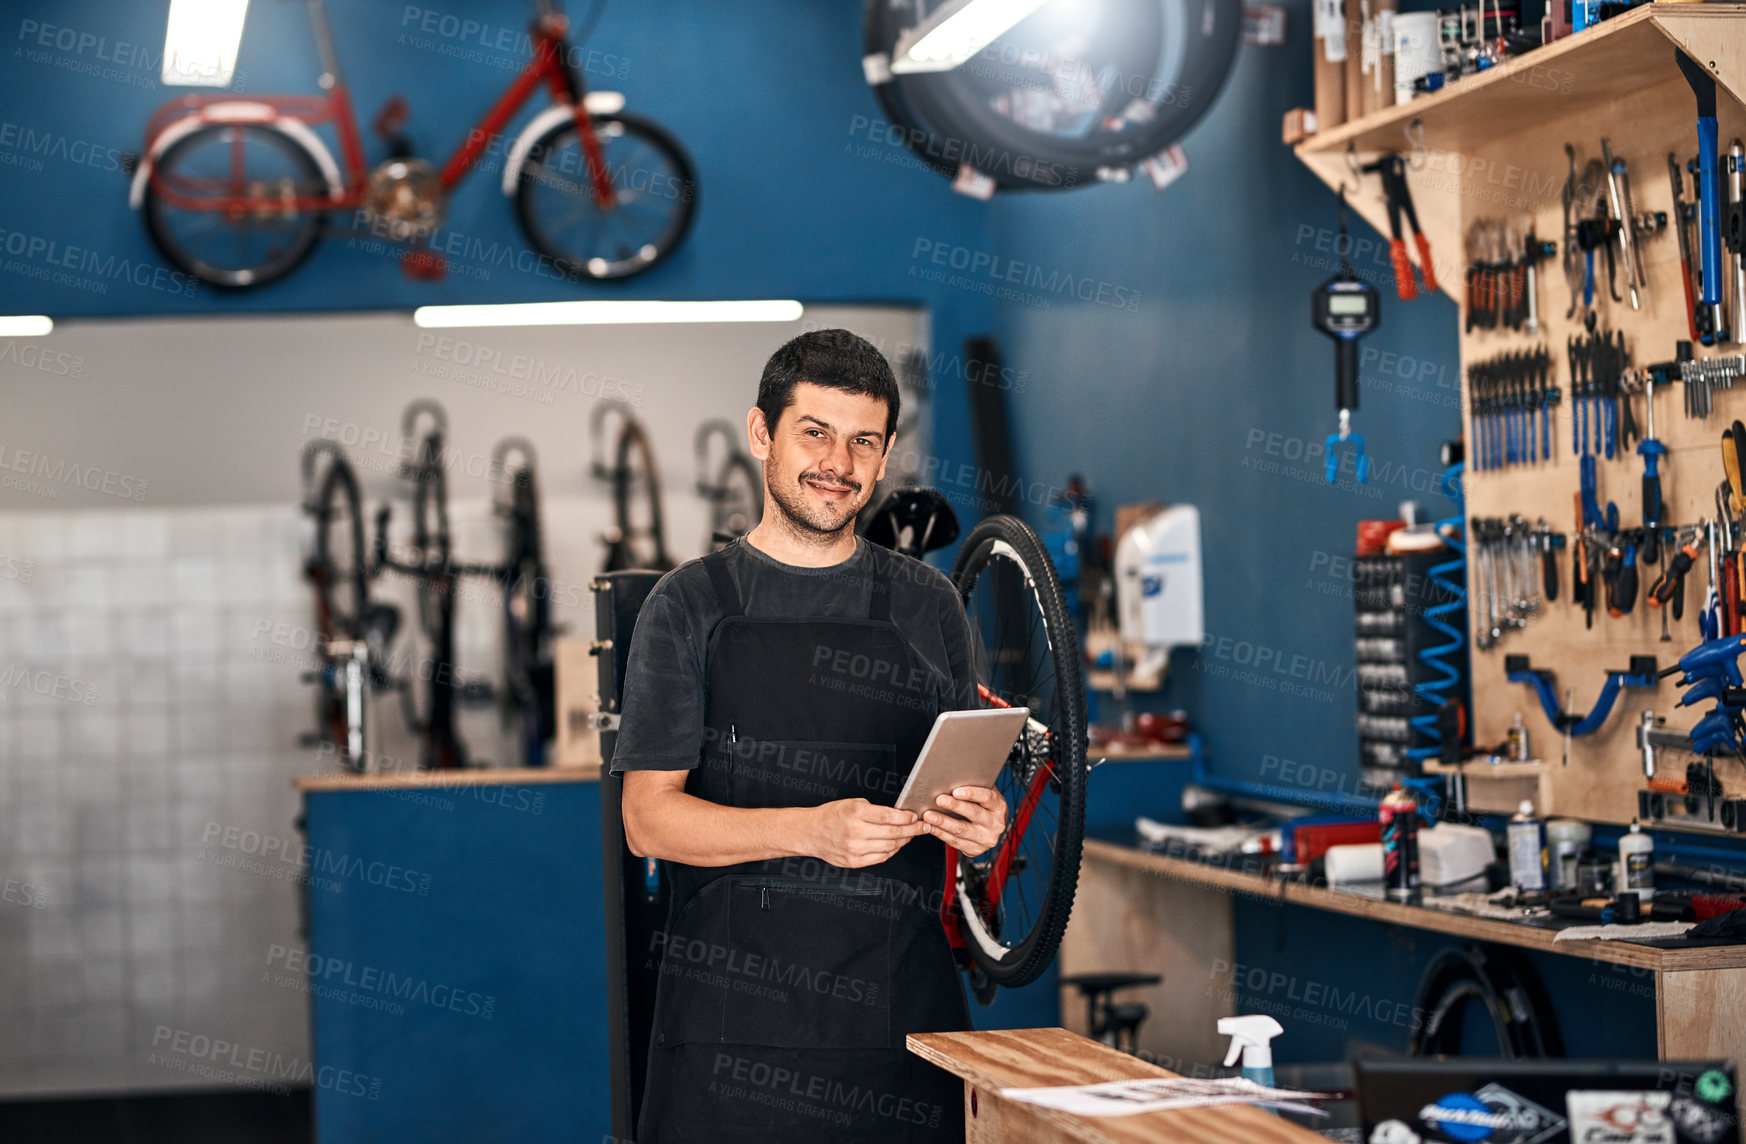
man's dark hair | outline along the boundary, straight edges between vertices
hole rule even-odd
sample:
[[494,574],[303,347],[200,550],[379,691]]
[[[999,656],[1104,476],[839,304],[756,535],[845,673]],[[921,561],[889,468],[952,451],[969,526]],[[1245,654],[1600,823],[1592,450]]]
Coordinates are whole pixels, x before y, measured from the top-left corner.
[[885,357],[867,340],[845,329],[824,329],[801,334],[780,347],[767,362],[760,381],[757,403],[773,433],[783,411],[793,403],[793,390],[798,383],[805,382],[879,399],[887,404],[886,445],[888,449],[900,414],[901,398],[899,386]]

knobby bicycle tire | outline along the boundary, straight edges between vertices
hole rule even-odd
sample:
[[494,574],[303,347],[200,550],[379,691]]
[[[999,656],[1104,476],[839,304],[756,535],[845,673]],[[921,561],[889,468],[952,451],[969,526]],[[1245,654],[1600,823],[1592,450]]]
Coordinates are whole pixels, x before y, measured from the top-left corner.
[[[1034,817],[1012,850],[1034,855],[1030,840],[1042,837],[1052,857],[1048,880],[1037,915],[1023,934],[1001,933],[1012,898],[1023,887],[1009,877],[1000,907],[988,909],[985,884],[1001,847],[973,860],[960,855],[956,876],[961,929],[973,961],[997,986],[1018,987],[1036,980],[1054,959],[1071,912],[1084,841],[1086,716],[1078,642],[1052,562],[1037,534],[1016,517],[997,515],[982,520],[962,543],[951,576],[975,630],[983,596],[972,599],[984,577],[997,598],[1021,592],[1041,623],[1047,646],[1051,710],[1033,710],[1032,723],[1046,727],[1046,737],[1028,730],[1015,748],[1001,781],[1014,777],[1013,787],[1022,797],[1030,775],[1013,767],[1053,766],[1053,781],[1042,782],[1042,800],[1055,800],[1054,823]],[[1041,706],[1042,694],[1002,693],[1003,671],[1011,652],[997,637],[1007,636],[1002,619],[988,661],[978,656],[978,683],[1011,705]],[[1007,792],[1009,817],[1019,813],[1012,794]]]

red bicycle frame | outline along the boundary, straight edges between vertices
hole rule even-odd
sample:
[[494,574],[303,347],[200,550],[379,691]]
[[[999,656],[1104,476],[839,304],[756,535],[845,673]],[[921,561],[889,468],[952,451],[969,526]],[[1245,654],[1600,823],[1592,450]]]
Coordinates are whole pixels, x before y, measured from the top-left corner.
[[[222,194],[185,194],[163,179],[155,165],[150,177],[154,193],[176,209],[226,212],[234,215],[353,208],[364,204],[368,174],[354,108],[340,73],[320,0],[310,0],[311,20],[325,70],[322,83],[330,89],[326,97],[306,96],[241,97],[225,94],[187,95],[162,106],[148,123],[146,155],[153,154],[152,144],[168,127],[190,115],[205,117],[209,108],[222,104],[253,104],[274,112],[258,121],[270,124],[274,118],[290,118],[308,126],[334,125],[345,167],[345,189],[340,194],[284,196],[250,191],[244,165],[242,132],[233,137],[231,170]],[[452,190],[536,89],[545,84],[556,104],[572,108],[597,207],[606,211],[615,201],[600,142],[584,103],[582,78],[566,65],[568,21],[560,12],[543,12],[532,24],[533,58],[442,168],[439,179],[445,191]],[[236,117],[232,114],[211,120],[217,124],[255,121]]]
[[[998,905],[1021,839],[1049,781],[1054,777],[1054,761],[1051,757],[1032,776],[1016,814],[996,850],[993,867],[986,887],[987,905],[991,910]],[[966,948],[955,906],[959,853],[949,844],[946,848],[946,882],[942,900],[941,919],[951,946],[958,951]],[[983,701],[993,707],[1009,708],[1013,706],[979,683],[978,692]]]

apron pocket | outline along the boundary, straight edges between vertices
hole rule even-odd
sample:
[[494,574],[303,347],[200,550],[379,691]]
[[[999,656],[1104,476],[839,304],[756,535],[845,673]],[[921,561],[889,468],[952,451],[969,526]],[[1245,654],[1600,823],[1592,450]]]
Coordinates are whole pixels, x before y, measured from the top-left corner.
[[898,771],[895,745],[869,743],[744,739],[721,744],[722,766],[730,777],[728,805],[756,808],[816,806],[841,799],[864,798],[875,804],[893,805],[907,776],[907,770]]
[[897,909],[886,880],[849,873],[841,884],[800,878],[752,875],[728,877],[728,930],[730,950],[741,959],[736,979],[726,993],[723,1014],[724,1038],[733,1042],[795,1048],[889,1048],[891,1043],[892,936]]

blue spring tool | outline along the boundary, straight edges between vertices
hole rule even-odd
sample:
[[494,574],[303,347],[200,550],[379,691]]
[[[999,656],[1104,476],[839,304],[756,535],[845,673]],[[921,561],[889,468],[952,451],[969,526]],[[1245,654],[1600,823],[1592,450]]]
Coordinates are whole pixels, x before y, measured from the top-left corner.
[[1426,702],[1429,713],[1412,718],[1411,724],[1429,737],[1433,745],[1405,750],[1405,756],[1421,759],[1440,755],[1441,735],[1436,712],[1445,701],[1460,697],[1463,674],[1454,658],[1465,647],[1465,510],[1461,481],[1464,465],[1458,462],[1446,469],[1439,481],[1439,492],[1455,504],[1455,512],[1435,524],[1453,553],[1451,559],[1432,567],[1426,576],[1437,588],[1445,601],[1424,611],[1423,621],[1446,637],[1447,642],[1420,651],[1420,662],[1439,673],[1438,677],[1414,685],[1415,694]]

